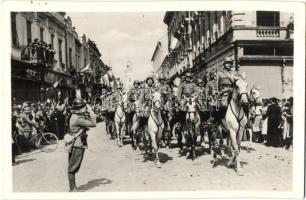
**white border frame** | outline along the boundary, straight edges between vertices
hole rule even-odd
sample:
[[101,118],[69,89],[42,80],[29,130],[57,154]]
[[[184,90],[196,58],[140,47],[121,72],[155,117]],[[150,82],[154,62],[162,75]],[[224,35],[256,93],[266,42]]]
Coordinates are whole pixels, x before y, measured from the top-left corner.
[[[1,109],[5,111],[1,115],[2,128],[1,135],[2,143],[1,147],[3,159],[0,159],[2,162],[2,178],[4,185],[2,193],[6,199],[74,199],[78,198],[87,199],[144,199],[161,198],[181,199],[192,198],[196,199],[201,198],[230,198],[237,197],[251,199],[248,197],[259,198],[303,198],[304,188],[304,131],[305,115],[304,116],[305,107],[305,7],[304,3],[273,2],[255,1],[190,1],[138,2],[85,2],[77,1],[73,2],[47,1],[22,1],[8,1],[2,2],[1,13],[1,37],[2,51],[0,55],[3,56],[1,68],[0,79],[2,83],[0,87],[1,96],[0,101]],[[295,21],[294,42],[294,108],[293,173],[293,192],[237,191],[194,192],[107,192],[91,193],[89,192],[81,193],[12,193],[12,186],[11,147],[11,120],[10,116],[11,88],[10,70],[11,48],[10,31],[10,11],[56,11],[77,12],[139,12],[168,11],[203,10],[264,10],[276,10],[288,12],[294,12]]]

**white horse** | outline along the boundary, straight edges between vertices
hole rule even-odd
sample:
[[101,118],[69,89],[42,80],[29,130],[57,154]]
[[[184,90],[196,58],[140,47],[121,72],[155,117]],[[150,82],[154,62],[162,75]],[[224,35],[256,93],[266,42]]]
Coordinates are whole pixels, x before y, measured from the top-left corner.
[[242,175],[242,170],[240,160],[240,149],[242,138],[247,121],[247,116],[244,109],[244,105],[248,105],[247,83],[245,79],[244,74],[243,77],[233,77],[234,81],[234,87],[231,100],[230,99],[229,105],[227,109],[225,117],[221,119],[220,125],[229,132],[229,134],[231,145],[234,151],[234,155],[233,153],[227,165],[230,167],[234,165],[234,161],[236,161],[236,170],[238,175]]
[[155,91],[152,95],[152,105],[149,118],[148,121],[148,128],[152,146],[155,152],[155,161],[156,165],[158,168],[161,167],[161,164],[159,160],[158,149],[158,144],[162,137],[162,135],[164,128],[164,124],[163,120],[161,116],[161,95],[159,92]]
[[125,121],[126,119],[124,109],[124,102],[126,101],[127,95],[125,94],[120,94],[119,102],[118,103],[117,107],[115,111],[115,118],[114,118],[116,129],[117,139],[117,143],[119,147],[122,147],[123,145],[122,139],[122,135],[124,131]]

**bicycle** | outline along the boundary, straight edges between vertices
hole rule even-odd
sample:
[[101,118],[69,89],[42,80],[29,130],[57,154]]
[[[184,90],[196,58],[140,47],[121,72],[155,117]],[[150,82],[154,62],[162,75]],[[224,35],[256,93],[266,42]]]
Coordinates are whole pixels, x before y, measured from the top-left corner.
[[42,151],[47,153],[52,152],[56,150],[58,146],[58,138],[55,134],[48,132],[44,132],[44,126],[38,126],[37,129],[37,134],[34,135],[34,136],[31,134],[27,137],[22,133],[25,139],[25,140],[30,147],[30,149],[33,145],[34,143],[34,146],[42,150]]

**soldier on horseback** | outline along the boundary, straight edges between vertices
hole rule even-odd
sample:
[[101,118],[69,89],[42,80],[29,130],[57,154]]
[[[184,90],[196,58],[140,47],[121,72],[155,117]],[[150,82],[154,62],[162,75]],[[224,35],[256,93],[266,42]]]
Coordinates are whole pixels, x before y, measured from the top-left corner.
[[217,99],[218,93],[218,92],[217,75],[215,71],[213,69],[210,73],[209,78],[210,76],[210,81],[206,84],[207,100],[208,105],[211,106],[216,106]]
[[234,81],[233,77],[238,75],[238,74],[234,69],[233,61],[231,57],[226,57],[223,64],[223,69],[217,73],[217,80],[219,95],[219,102],[218,106],[221,112],[222,111],[226,111],[229,101],[231,97],[231,93],[233,92],[234,85]]
[[192,76],[190,72],[187,72],[185,76],[185,81],[183,81],[180,85],[178,89],[177,96],[178,102],[180,103],[179,122],[180,120],[181,130],[181,134],[180,134],[178,139],[179,141],[179,145],[182,151],[182,142],[180,138],[187,134],[186,124],[187,104],[187,98],[189,98],[198,93],[196,84],[192,81]]
[[169,107],[167,105],[168,102],[171,94],[171,89],[169,85],[165,82],[166,80],[166,76],[164,75],[160,75],[158,79],[159,80],[159,84],[156,90],[160,92],[161,96],[162,113],[162,117],[165,125],[165,129],[167,129],[169,131],[168,121],[167,118],[169,111]]

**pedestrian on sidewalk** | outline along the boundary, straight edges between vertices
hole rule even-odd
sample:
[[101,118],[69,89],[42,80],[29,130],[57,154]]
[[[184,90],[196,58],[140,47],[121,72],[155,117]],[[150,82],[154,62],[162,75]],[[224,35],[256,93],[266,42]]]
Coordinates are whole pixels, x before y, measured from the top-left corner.
[[[75,174],[79,171],[83,158],[84,153],[87,146],[87,136],[86,132],[88,129],[88,127],[96,127],[96,116],[93,111],[92,108],[81,99],[74,99],[71,109],[71,113],[72,113],[69,124],[70,132],[75,138],[75,139],[68,157],[68,178],[69,182],[70,192],[77,192],[78,190],[76,186],[75,179]],[[78,132],[81,131],[81,134]]]

